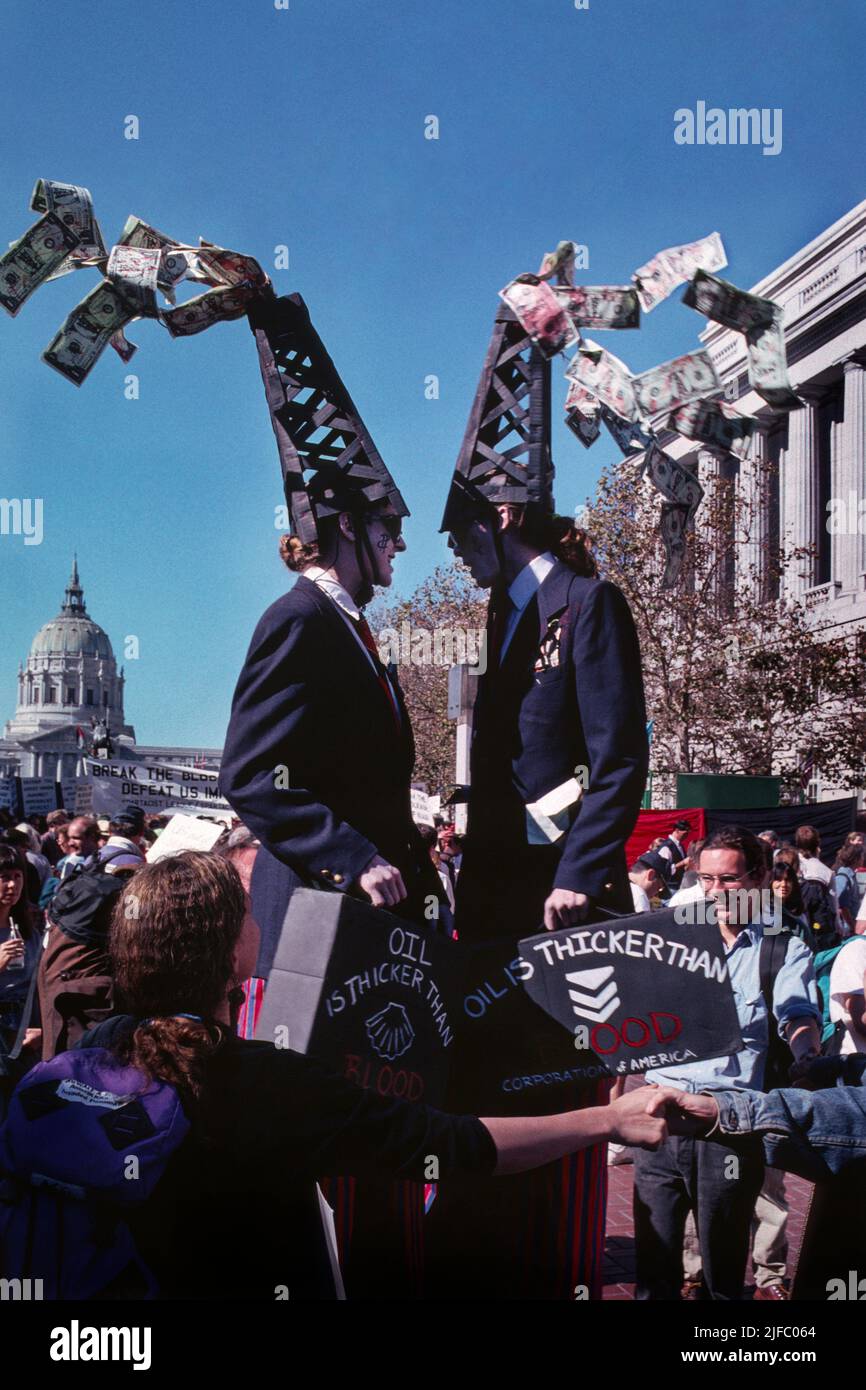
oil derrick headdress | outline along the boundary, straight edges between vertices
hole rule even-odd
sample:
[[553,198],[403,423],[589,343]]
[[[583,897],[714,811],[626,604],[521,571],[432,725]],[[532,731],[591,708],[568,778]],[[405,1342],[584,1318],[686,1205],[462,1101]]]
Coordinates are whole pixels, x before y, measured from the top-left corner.
[[554,468],[551,447],[550,365],[510,309],[504,303],[499,309],[448,496],[441,531],[450,531],[496,503],[535,503],[552,513]]
[[357,512],[389,503],[401,518],[410,514],[329,354],[313,326],[305,302],[299,294],[279,297],[263,295],[249,307],[249,321],[255,336],[272,426],[276,437],[292,531],[303,544],[314,544],[318,538],[318,521],[344,511]]

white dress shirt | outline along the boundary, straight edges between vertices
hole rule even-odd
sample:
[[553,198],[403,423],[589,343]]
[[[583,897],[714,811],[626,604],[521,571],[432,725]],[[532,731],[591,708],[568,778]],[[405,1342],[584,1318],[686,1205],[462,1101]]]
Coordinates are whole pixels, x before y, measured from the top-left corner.
[[510,603],[500,654],[500,664],[503,659],[521,618],[530,601],[556,564],[554,556],[548,551],[534,558],[522,569],[510,586],[508,592]]
[[[312,581],[334,603],[378,679],[379,673],[371,654],[361,636],[356,625],[361,616],[359,607],[345,588],[334,576],[318,566],[310,566],[303,571],[304,577]],[[394,699],[395,707],[399,710],[399,705],[393,685],[386,669],[385,676]]]

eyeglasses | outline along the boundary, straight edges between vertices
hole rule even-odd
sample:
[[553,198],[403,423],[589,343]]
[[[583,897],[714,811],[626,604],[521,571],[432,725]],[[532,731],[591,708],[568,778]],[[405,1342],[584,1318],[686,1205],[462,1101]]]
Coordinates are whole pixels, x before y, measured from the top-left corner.
[[698,879],[702,887],[708,888],[717,883],[726,888],[739,885],[742,881],[742,876],[735,874],[718,875],[704,874],[698,873]]

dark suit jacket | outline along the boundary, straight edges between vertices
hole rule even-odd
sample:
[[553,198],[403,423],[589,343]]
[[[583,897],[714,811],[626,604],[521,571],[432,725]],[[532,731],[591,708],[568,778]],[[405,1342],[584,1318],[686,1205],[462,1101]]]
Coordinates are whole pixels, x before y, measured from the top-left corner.
[[377,852],[401,871],[409,896],[401,913],[423,922],[424,898],[442,895],[439,880],[411,816],[409,787],[415,747],[403,699],[394,677],[403,724],[398,730],[389,701],[368,659],[330,598],[301,575],[292,589],[269,608],[258,623],[235,692],[220,774],[220,788],[232,807],[262,843],[252,881],[253,912],[263,932],[257,975],[268,976],[290,893],[300,884],[347,891]]
[[[463,903],[483,912],[480,876],[486,875],[489,901],[497,880],[504,885],[503,911],[520,917],[523,903],[531,920],[517,924],[520,930],[539,930],[539,907],[553,887],[562,887],[630,911],[624,846],[637,818],[648,769],[646,718],[639,648],[631,613],[622,592],[609,582],[579,577],[558,561],[524,612],[500,666],[481,677],[474,717],[467,854],[458,888],[463,888]],[[545,845],[529,844],[526,808],[574,776],[576,768],[585,769],[576,779],[587,784],[563,834]],[[457,927],[462,937],[476,935],[458,896]],[[493,922],[476,934],[489,936]]]

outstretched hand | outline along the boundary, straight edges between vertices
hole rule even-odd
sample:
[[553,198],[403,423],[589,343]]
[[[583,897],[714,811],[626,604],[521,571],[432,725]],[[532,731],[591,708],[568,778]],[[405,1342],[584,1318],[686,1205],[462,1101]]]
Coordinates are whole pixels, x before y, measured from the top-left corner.
[[663,1115],[670,1134],[691,1137],[703,1137],[715,1126],[719,1117],[718,1105],[711,1095],[690,1093],[666,1088],[652,1088],[652,1098],[649,1113]]

